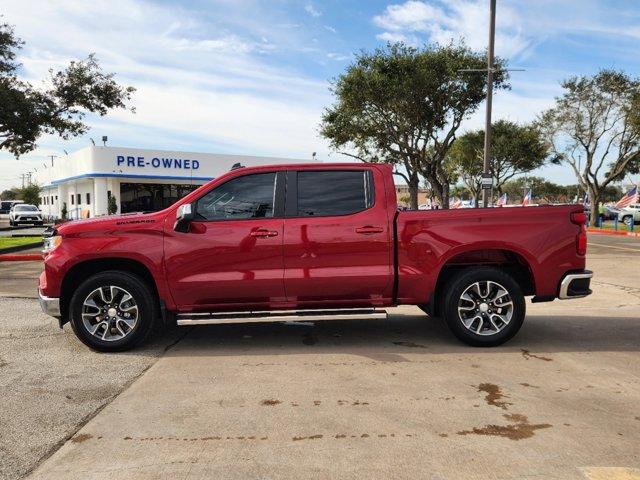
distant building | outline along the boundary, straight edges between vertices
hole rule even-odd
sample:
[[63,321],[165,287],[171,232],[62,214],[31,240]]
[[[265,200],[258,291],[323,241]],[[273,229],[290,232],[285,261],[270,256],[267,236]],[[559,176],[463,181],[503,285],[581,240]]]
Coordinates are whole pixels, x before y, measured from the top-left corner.
[[[403,206],[410,207],[410,202],[409,200],[410,196],[409,189],[408,185],[396,185],[396,194],[398,201],[398,206]],[[420,187],[418,194],[418,205],[428,203],[429,199],[428,190]]]
[[54,164],[34,173],[32,179],[43,187],[40,208],[44,214],[54,218],[60,218],[64,202],[68,212],[68,218],[80,218],[93,217],[107,214],[109,196],[115,197],[119,213],[142,211],[156,211],[167,207],[196,188],[230,170],[234,164],[239,163],[246,167],[270,164],[302,163],[312,160],[172,151],[99,146],[90,146],[74,153],[55,159]]

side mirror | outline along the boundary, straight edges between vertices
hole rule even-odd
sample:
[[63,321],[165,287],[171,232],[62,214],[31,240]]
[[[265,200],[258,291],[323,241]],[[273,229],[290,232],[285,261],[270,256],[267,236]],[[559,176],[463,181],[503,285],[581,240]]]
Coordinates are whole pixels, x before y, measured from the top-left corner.
[[189,225],[194,217],[192,204],[188,203],[180,206],[177,211],[176,216],[176,221],[174,225],[174,230],[178,232],[187,233],[189,230]]

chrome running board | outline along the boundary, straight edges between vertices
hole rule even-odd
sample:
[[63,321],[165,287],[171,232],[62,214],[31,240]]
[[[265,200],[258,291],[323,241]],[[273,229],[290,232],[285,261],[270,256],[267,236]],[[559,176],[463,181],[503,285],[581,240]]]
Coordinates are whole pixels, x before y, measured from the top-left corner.
[[194,325],[223,324],[268,322],[335,320],[362,319],[387,319],[387,313],[384,309],[327,309],[305,310],[262,311],[248,312],[191,313],[177,314],[177,325],[181,326]]

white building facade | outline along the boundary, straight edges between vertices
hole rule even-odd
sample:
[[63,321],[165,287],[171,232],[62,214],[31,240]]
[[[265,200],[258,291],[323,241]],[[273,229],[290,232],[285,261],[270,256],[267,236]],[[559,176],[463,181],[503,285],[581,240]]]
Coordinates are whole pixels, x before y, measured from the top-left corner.
[[71,154],[56,158],[52,164],[34,173],[33,178],[42,188],[40,208],[44,215],[53,218],[61,218],[63,207],[67,209],[67,219],[86,218],[108,214],[109,197],[114,197],[118,213],[141,211],[154,211],[165,208],[201,185],[227,172],[236,162],[247,167],[272,164],[303,163],[311,160],[202,153],[98,146],[90,146]]

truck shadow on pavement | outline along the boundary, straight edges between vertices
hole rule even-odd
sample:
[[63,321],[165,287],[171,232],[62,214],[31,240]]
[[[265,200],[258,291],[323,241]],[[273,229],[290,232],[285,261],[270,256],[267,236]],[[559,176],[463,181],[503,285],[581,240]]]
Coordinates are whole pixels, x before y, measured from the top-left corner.
[[191,327],[169,350],[169,355],[188,356],[250,356],[257,355],[334,354],[359,355],[378,361],[406,361],[402,354],[436,354],[459,353],[480,355],[504,352],[521,352],[526,359],[552,360],[540,354],[558,352],[634,352],[640,350],[640,321],[632,317],[608,317],[528,316],[522,328],[516,337],[503,346],[492,348],[475,348],[460,343],[450,332],[442,320],[418,315],[393,315],[387,320],[364,320],[274,323],[248,323]]

